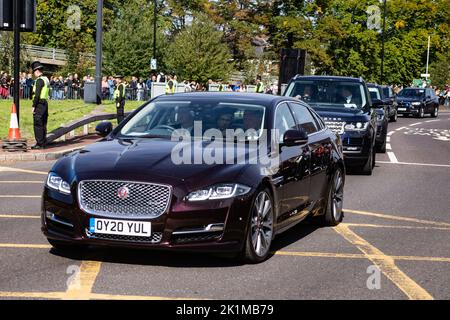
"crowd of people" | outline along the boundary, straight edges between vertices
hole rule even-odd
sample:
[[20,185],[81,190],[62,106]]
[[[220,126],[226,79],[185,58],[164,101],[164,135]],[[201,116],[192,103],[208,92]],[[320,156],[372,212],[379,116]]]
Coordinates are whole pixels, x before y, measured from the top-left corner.
[[[229,83],[220,80],[216,81],[210,80],[205,84],[194,81],[185,80],[179,83],[176,75],[168,75],[161,73],[153,74],[146,78],[142,78],[134,76],[125,81],[126,87],[126,100],[139,101],[148,101],[151,97],[151,89],[153,83],[167,83],[171,80],[177,88],[182,87],[184,92],[220,91],[229,92],[255,92],[273,94],[278,94],[278,85],[276,82],[266,85],[264,85],[259,76],[253,83],[247,84],[238,81]],[[66,76],[56,75],[49,77],[50,85],[50,100],[80,99],[84,99],[84,88],[86,83],[93,83],[96,79],[89,74],[81,78],[75,73]],[[7,74],[6,72],[0,71],[0,99],[10,99],[13,95],[14,80],[12,76]],[[24,99],[30,99],[34,82],[32,74],[20,73],[20,97]],[[117,85],[115,78],[112,76],[108,76],[102,78],[102,100],[114,100],[114,92]],[[450,86],[448,85],[442,90],[436,87],[432,87],[440,99],[442,105],[450,106]],[[403,86],[397,85],[393,87],[395,93],[400,92]]]

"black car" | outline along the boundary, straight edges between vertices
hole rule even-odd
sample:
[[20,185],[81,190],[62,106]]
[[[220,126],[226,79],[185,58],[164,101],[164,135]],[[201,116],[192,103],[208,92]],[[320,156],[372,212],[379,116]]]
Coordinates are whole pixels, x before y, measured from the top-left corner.
[[381,153],[386,153],[387,138],[389,119],[389,113],[388,106],[383,102],[382,98],[383,92],[383,88],[375,84],[367,84],[373,105],[376,109],[377,117],[377,130],[376,143],[377,151]]
[[380,85],[381,91],[381,100],[384,106],[386,106],[386,110],[390,122],[396,122],[398,118],[398,106],[397,97],[390,86],[384,85]]
[[305,102],[315,110],[324,120],[328,128],[340,135],[343,143],[345,160],[346,166],[359,170],[364,174],[371,175],[375,164],[376,152],[377,118],[377,113],[372,107],[372,101],[364,79],[356,78],[329,76],[296,76],[290,81],[284,95],[296,98]]
[[438,117],[439,111],[439,99],[433,90],[429,88],[405,88],[399,93],[397,97],[398,101],[398,113],[406,117],[413,115],[420,118],[424,118],[426,114],[430,114],[434,118]]
[[50,171],[44,191],[42,210],[42,231],[52,245],[60,250],[89,245],[116,247],[240,253],[249,263],[261,262],[269,256],[272,238],[309,217],[325,225],[335,226],[343,219],[343,192],[345,177],[341,140],[327,128],[319,116],[304,103],[290,98],[262,94],[206,93],[193,93],[162,96],[152,100],[135,111],[112,132],[110,123],[101,123],[97,129],[106,137],[99,142],[61,158]]

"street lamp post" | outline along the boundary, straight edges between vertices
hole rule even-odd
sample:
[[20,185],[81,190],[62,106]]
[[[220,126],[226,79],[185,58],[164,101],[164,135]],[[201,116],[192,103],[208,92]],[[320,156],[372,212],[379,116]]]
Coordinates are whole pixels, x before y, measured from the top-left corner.
[[18,123],[19,125],[20,117],[20,99],[19,95],[20,85],[20,22],[21,14],[19,6],[19,1],[13,1],[13,11],[14,19],[13,17],[14,35],[14,88],[13,86],[14,103],[16,107]]
[[97,0],[97,10],[96,33],[96,88],[97,104],[101,104],[102,100],[102,41],[103,37],[102,33],[103,33],[102,25],[103,17],[103,0]]
[[385,38],[386,20],[386,16],[387,12],[386,5],[386,0],[384,0],[384,12],[383,23],[382,38],[382,42],[381,61],[380,82],[381,86],[383,84],[384,80],[384,67],[385,49]]
[[156,33],[157,23],[157,0],[154,0],[154,14],[153,21],[154,25],[153,44],[153,58],[156,59],[156,37],[157,31]]

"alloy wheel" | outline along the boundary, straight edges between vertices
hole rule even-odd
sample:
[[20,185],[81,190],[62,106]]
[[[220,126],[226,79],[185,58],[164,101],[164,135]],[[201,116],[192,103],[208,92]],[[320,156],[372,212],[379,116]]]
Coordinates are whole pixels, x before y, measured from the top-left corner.
[[337,170],[334,177],[333,185],[332,206],[332,211],[335,221],[341,221],[342,215],[343,205],[344,187],[343,178],[341,170]]
[[272,202],[270,197],[264,190],[257,195],[254,205],[251,222],[251,241],[255,254],[260,257],[264,257],[267,253],[269,251],[272,240],[273,232],[273,213]]

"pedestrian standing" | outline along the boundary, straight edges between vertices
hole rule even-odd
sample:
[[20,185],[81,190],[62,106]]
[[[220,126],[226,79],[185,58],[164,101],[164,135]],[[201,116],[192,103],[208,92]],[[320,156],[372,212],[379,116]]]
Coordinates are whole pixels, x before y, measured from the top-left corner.
[[123,82],[123,76],[119,75],[115,75],[116,85],[116,89],[114,93],[114,98],[116,103],[117,115],[117,119],[118,125],[123,121],[124,117],[125,98],[126,88],[125,84]]
[[265,93],[265,87],[263,82],[262,81],[261,76],[258,76],[256,82],[256,93]]
[[50,83],[48,78],[43,75],[43,71],[44,67],[38,60],[32,63],[31,67],[36,78],[35,84],[34,84],[32,92],[32,98],[33,102],[32,107],[34,128],[34,132],[36,141],[36,145],[31,148],[33,149],[44,149],[46,145],[47,124],[48,116],[48,102],[50,87]]

